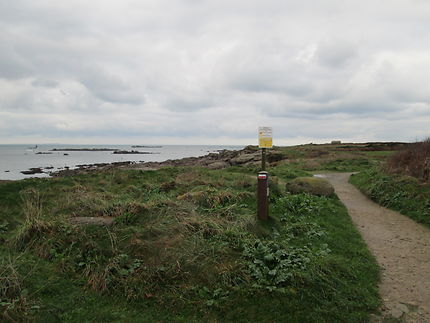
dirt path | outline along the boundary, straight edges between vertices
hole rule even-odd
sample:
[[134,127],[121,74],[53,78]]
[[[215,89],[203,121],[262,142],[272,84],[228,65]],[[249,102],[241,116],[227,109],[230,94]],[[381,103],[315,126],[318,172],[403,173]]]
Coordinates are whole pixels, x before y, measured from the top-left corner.
[[380,293],[384,303],[382,310],[382,318],[375,318],[375,321],[391,321],[392,317],[407,322],[430,322],[430,233],[429,229],[398,213],[379,206],[364,196],[361,192],[348,182],[351,173],[323,174],[332,183],[338,196],[347,208],[351,217],[382,269],[382,274],[380,286]]

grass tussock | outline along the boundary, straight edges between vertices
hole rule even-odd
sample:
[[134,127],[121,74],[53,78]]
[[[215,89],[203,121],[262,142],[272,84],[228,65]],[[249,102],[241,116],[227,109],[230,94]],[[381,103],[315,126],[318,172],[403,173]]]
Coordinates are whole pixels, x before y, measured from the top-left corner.
[[29,305],[24,294],[23,278],[18,271],[17,266],[16,259],[9,256],[2,259],[0,259],[0,320],[14,322],[23,319],[28,313]]
[[44,217],[40,192],[33,188],[29,188],[20,192],[22,203],[22,210],[24,221],[22,225],[19,228],[17,233],[12,241],[14,247],[19,250],[23,250],[27,245],[29,243],[49,232],[52,228],[52,224],[47,221]]
[[426,140],[409,145],[403,150],[396,153],[389,158],[386,164],[386,169],[389,173],[396,174],[401,174],[411,176],[423,181],[429,181],[430,177],[430,138],[427,138]]

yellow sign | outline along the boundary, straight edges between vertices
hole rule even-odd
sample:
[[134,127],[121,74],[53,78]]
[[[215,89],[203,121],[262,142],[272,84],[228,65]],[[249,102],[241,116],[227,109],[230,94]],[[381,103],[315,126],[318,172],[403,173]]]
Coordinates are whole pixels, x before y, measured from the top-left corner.
[[272,127],[259,127],[258,131],[259,135],[259,148],[271,148],[273,147],[272,138]]

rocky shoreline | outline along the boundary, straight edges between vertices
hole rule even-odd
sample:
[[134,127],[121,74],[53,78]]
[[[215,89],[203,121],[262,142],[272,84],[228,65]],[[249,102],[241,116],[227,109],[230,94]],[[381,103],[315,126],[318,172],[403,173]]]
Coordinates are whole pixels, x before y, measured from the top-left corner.
[[[248,146],[240,150],[222,150],[199,157],[188,157],[180,159],[161,161],[163,162],[136,162],[128,161],[120,162],[77,165],[73,170],[68,167],[52,172],[46,172],[38,168],[31,169],[21,173],[26,174],[39,174],[42,172],[54,177],[69,176],[77,174],[83,174],[99,170],[114,169],[114,168],[151,170],[163,167],[192,166],[196,166],[205,167],[211,169],[221,169],[236,165],[247,166],[258,166],[261,162],[261,150],[256,146]],[[396,151],[408,144],[406,143],[393,142],[383,143],[366,143],[358,144],[354,143],[332,146],[331,149],[337,151],[354,151],[358,150],[373,151],[391,150]],[[269,164],[278,162],[287,158],[281,151],[276,149],[267,151],[267,161]],[[323,153],[318,150],[308,152],[309,157],[316,153],[318,157]],[[136,153],[136,151],[121,151],[120,153],[131,154]],[[331,145],[316,145],[310,144],[307,146],[313,146],[317,148],[319,146],[325,147]],[[144,154],[151,154],[151,152],[144,152]]]
[[[120,162],[85,165],[77,165],[77,169],[66,169],[51,173],[51,176],[69,176],[79,174],[83,174],[94,171],[118,168],[129,169],[147,169],[149,170],[158,169],[162,167],[193,166],[197,166],[206,167],[210,169],[222,169],[230,166],[243,165],[253,166],[261,164],[261,152],[256,146],[248,146],[243,149],[235,151],[229,150],[221,150],[216,153],[212,153],[199,157],[188,157],[180,159],[161,161],[163,162]],[[267,153],[268,163],[279,161],[283,159],[283,155],[279,152],[271,151]]]

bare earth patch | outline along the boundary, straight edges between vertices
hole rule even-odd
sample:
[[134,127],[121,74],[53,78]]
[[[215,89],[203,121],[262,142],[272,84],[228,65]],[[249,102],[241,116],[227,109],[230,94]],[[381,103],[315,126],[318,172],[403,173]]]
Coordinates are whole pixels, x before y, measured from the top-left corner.
[[380,293],[384,303],[381,309],[381,317],[374,317],[375,322],[391,321],[393,319],[406,322],[430,322],[430,230],[426,227],[413,221],[409,218],[398,213],[384,208],[373,202],[347,181],[352,173],[333,173],[323,175],[334,187],[337,195],[347,208],[350,215],[380,266],[382,271],[380,287]]

